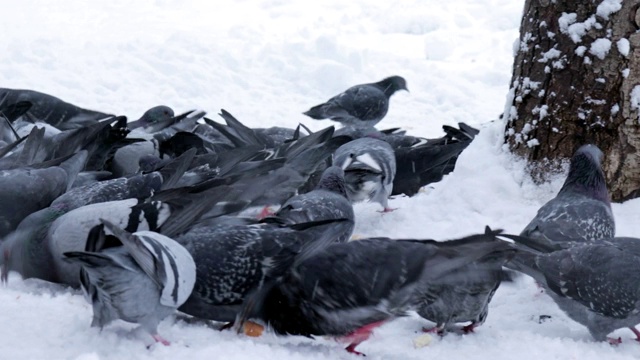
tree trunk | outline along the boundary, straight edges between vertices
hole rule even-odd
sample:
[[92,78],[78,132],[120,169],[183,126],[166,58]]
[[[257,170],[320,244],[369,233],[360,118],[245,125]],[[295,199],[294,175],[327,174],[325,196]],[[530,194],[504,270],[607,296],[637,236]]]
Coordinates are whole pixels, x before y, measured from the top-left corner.
[[640,24],[639,0],[620,0],[526,0],[520,30],[520,40],[514,47],[515,57],[511,87],[503,116],[506,120],[505,141],[515,153],[528,159],[534,179],[544,180],[550,169],[570,157],[579,146],[588,143],[596,144],[605,154],[604,169],[612,199],[618,201],[640,195],[640,40],[640,33],[636,33]]

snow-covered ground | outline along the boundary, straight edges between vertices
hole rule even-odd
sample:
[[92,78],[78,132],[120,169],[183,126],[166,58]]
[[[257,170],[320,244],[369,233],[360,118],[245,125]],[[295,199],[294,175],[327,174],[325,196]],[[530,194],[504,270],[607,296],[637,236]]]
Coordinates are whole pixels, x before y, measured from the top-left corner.
[[[275,125],[294,127],[300,121],[317,130],[331,123],[310,120],[300,113],[350,86],[396,74],[406,77],[410,91],[394,94],[389,113],[379,127],[403,127],[416,136],[436,137],[442,133],[441,125],[463,121],[482,128],[481,134],[461,156],[454,173],[412,198],[396,198],[389,203],[400,210],[381,216],[375,203],[358,205],[356,235],[447,239],[482,231],[485,225],[518,233],[534,215],[537,209],[560,189],[562,178],[537,187],[523,173],[523,165],[501,149],[503,125],[497,119],[504,106],[511,73],[513,44],[517,37],[523,1],[508,0],[300,1],[265,0],[223,1],[185,0],[111,0],[107,2],[24,0],[3,3],[3,18],[0,22],[0,87],[39,89],[86,108],[127,115],[134,120],[152,105],[167,104],[179,112],[195,108],[206,109],[212,117],[222,107],[250,126]],[[255,339],[169,318],[160,325],[160,332],[173,343],[169,347],[155,345],[149,349],[131,333],[132,325],[119,321],[101,331],[89,327],[92,309],[78,292],[37,281],[23,281],[13,273],[7,287],[0,287],[0,359],[294,359],[355,359],[340,344],[327,339],[310,340],[298,337],[277,337],[269,333]],[[628,359],[640,357],[640,347],[627,329],[614,334],[626,340],[618,347],[592,341],[586,329],[568,319],[546,295],[540,295],[532,281],[524,277],[513,284],[502,285],[493,300],[487,322],[472,335],[436,337],[428,347],[414,348],[413,341],[427,322],[415,316],[401,319],[385,325],[357,349],[374,359],[423,359],[427,358],[476,359]],[[640,200],[614,205],[618,235],[639,235]],[[539,323],[540,314],[551,315],[553,319]]]

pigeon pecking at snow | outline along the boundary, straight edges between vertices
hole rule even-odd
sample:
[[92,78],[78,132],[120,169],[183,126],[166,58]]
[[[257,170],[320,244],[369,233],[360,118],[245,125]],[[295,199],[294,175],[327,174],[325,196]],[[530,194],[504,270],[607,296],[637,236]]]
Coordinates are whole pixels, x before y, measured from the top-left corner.
[[[91,326],[102,327],[117,319],[140,324],[141,328],[152,336],[155,341],[166,345],[170,343],[158,334],[157,325],[186,301],[193,289],[196,277],[196,266],[189,252],[175,241],[163,235],[149,231],[142,231],[131,234],[107,221],[102,220],[102,224],[92,230],[87,240],[86,252],[64,252],[65,261],[79,264],[82,268],[80,278],[82,289],[93,307],[93,320]],[[104,230],[104,226],[113,235],[108,240]],[[122,246],[113,246],[114,241]]]
[[368,200],[379,202],[383,207],[383,212],[388,212],[394,210],[388,207],[388,198],[392,192],[396,169],[396,160],[394,152],[390,145],[385,141],[369,137],[365,137],[348,142],[337,149],[333,157],[334,164],[344,169],[347,193],[352,203]]
[[[430,240],[393,240],[386,238],[375,238],[335,244],[302,259],[297,259],[284,275],[267,282],[248,302],[247,318],[255,317],[264,321],[277,333],[308,336],[325,335],[340,337],[349,343],[346,351],[359,354],[355,347],[367,339],[375,328],[392,319],[406,314],[416,302],[422,291],[445,275],[452,286],[461,281],[465,282],[471,279],[483,280],[485,275],[483,258],[506,258],[513,253],[510,244],[496,240],[497,231],[490,231],[483,234],[442,242]],[[479,264],[475,270],[467,266],[473,263]]]
[[[432,329],[424,328],[424,332],[436,332],[442,336],[454,323],[467,322],[472,322],[461,329],[466,333],[474,332],[474,329],[483,324],[487,317],[490,302],[502,281],[511,281],[514,273],[501,269],[509,259],[501,253],[492,255],[483,257],[463,267],[430,282],[429,286],[421,290],[416,307],[417,313],[422,317],[437,324]],[[469,273],[476,273],[470,277],[464,277]],[[488,227],[487,234],[491,234]]]
[[408,90],[405,79],[399,76],[391,76],[378,82],[358,85],[351,87],[345,91],[333,97],[324,103],[313,107],[303,114],[317,120],[328,119],[342,123],[343,125],[359,127],[364,126],[368,127],[373,126],[379,122],[386,116],[389,106],[389,99],[396,91],[403,90]]
[[620,237],[601,239],[597,242],[560,242],[553,243],[540,239],[509,235],[502,235],[518,243],[518,251],[510,262],[515,264],[518,270],[534,278],[547,291],[545,291],[571,319],[586,326],[594,339],[598,341],[608,341],[613,344],[621,343],[621,338],[607,338],[608,334],[620,328],[629,328],[640,342],[640,332],[635,327],[640,321],[640,277],[640,239],[636,238]]
[[589,144],[580,147],[575,153],[571,160],[568,176],[557,196],[542,206],[535,217],[519,235],[527,237],[542,238],[553,242],[558,241],[585,241],[589,242],[604,238],[612,238],[615,234],[615,224],[601,163],[603,159],[603,153],[597,146]]

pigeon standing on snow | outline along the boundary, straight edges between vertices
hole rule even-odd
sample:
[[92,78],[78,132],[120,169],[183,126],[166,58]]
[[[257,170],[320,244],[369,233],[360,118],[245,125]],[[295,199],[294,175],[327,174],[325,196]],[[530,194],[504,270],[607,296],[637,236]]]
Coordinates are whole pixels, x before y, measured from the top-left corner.
[[508,243],[496,240],[496,231],[460,239],[442,242],[427,240],[392,240],[384,238],[367,239],[332,245],[325,249],[296,262],[284,275],[265,285],[248,304],[253,304],[253,309],[246,310],[249,316],[261,319],[271,326],[276,333],[308,336],[325,335],[343,337],[351,343],[345,350],[359,354],[354,348],[369,337],[374,328],[393,318],[405,315],[415,302],[418,295],[433,282],[460,269],[459,274],[448,276],[451,285],[455,285],[457,281],[467,281],[471,278],[484,279],[485,273],[466,266],[471,263],[484,264],[480,260],[487,257],[508,257],[513,251]]
[[[348,198],[344,176],[344,171],[339,167],[335,166],[331,166],[324,171],[320,180],[315,189],[307,193],[294,196],[287,200],[274,215],[277,220],[287,224],[295,224],[320,221],[324,220],[345,219],[351,220],[344,223],[345,228],[343,233],[338,236],[338,241],[343,242],[348,240],[352,234],[355,222],[355,217],[352,205]],[[262,221],[268,222],[270,218],[268,217]]]
[[598,341],[608,341],[613,344],[621,343],[621,339],[606,338],[608,334],[620,328],[628,328],[640,339],[640,333],[635,327],[640,321],[640,239],[619,237],[607,239],[601,239],[597,242],[570,242],[552,243],[539,239],[505,235],[516,242],[519,250],[511,261],[522,272],[532,277],[545,288],[546,292],[571,319],[586,326],[594,339]]
[[345,173],[345,179],[348,196],[353,203],[366,200],[375,201],[381,204],[384,212],[393,211],[388,206],[388,198],[392,192],[396,169],[396,158],[393,150],[387,142],[375,138],[365,137],[347,143],[338,148],[334,154],[334,164],[341,167]]
[[[483,324],[487,317],[489,304],[496,291],[503,280],[511,281],[511,277],[502,268],[509,259],[500,253],[496,256],[487,256],[437,279],[431,282],[420,294],[416,309],[417,313],[422,317],[437,324],[433,329],[424,328],[424,332],[436,332],[442,336],[454,323],[472,322],[461,329],[466,333],[473,332],[475,328]],[[480,276],[465,278],[464,274],[470,272]]]
[[187,300],[194,287],[196,275],[196,267],[193,259],[187,250],[173,240],[163,235],[149,231],[142,231],[131,234],[104,220],[103,224],[123,246],[104,248],[108,241],[105,234],[94,234],[103,231],[102,226],[97,227],[87,241],[87,247],[92,250],[83,252],[64,252],[67,261],[79,264],[82,268],[81,283],[83,290],[93,306],[93,320],[92,325],[101,328],[113,321],[119,319],[130,322],[137,323],[157,341],[169,346],[169,342],[160,336],[157,329],[159,323]]
[[359,127],[364,126],[368,127],[373,126],[383,119],[387,114],[389,106],[389,99],[396,91],[403,90],[408,90],[405,79],[399,76],[391,76],[378,82],[366,84],[356,85],[333,97],[324,103],[313,107],[303,114],[317,120],[328,119],[339,122],[347,126],[352,126]]
[[519,235],[523,236],[544,239],[551,242],[564,241],[594,241],[604,238],[612,238],[615,233],[615,224],[601,163],[603,159],[603,153],[597,146],[589,144],[580,147],[572,157],[568,176],[557,196],[548,202],[539,209],[535,217]]

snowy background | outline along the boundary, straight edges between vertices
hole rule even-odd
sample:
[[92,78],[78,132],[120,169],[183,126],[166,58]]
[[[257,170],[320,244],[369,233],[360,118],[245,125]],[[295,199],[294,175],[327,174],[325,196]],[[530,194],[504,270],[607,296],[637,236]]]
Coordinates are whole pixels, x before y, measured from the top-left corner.
[[[379,215],[377,204],[356,205],[356,235],[448,239],[482,231],[485,225],[518,233],[544,202],[553,197],[563,182],[562,176],[542,186],[535,186],[524,173],[522,163],[501,150],[503,123],[496,121],[504,106],[511,74],[513,45],[517,38],[523,1],[509,0],[304,1],[258,0],[231,1],[165,0],[111,1],[107,2],[24,0],[4,3],[0,29],[0,87],[37,89],[86,108],[126,115],[134,121],[148,108],[163,103],[180,112],[196,108],[207,110],[212,118],[222,107],[250,126],[295,126],[301,121],[316,130],[328,126],[330,121],[312,121],[301,113],[354,84],[376,81],[395,73],[406,78],[411,92],[394,94],[387,117],[379,124],[379,128],[404,127],[414,136],[441,137],[441,125],[464,121],[483,130],[461,157],[454,173],[413,198],[397,197],[389,205],[401,209],[389,214]],[[157,344],[149,349],[131,333],[132,325],[119,321],[101,331],[90,328],[91,308],[78,292],[35,281],[23,281],[13,273],[7,287],[0,287],[0,359],[8,359],[280,359],[357,359],[343,350],[344,344],[321,338],[315,341],[298,337],[278,337],[268,333],[257,339],[169,318],[158,329],[173,345],[166,347]],[[569,320],[546,295],[541,295],[531,280],[523,277],[515,283],[501,286],[493,300],[487,322],[473,334],[436,337],[428,347],[414,348],[413,341],[429,323],[417,317],[403,318],[381,327],[370,340],[357,347],[371,359],[576,359],[631,359],[640,356],[640,348],[630,331],[622,329],[613,334],[624,339],[618,347],[593,342],[585,327]],[[640,200],[614,205],[618,235],[639,235]],[[551,315],[552,319],[539,324],[540,314]]]

